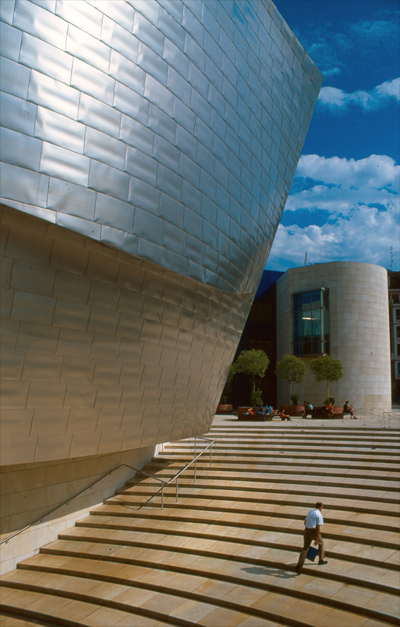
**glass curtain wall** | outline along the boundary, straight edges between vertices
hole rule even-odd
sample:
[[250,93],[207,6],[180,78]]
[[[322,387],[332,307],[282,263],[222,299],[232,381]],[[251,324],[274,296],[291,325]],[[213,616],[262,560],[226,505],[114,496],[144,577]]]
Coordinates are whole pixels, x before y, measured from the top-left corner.
[[329,340],[330,336],[329,321],[329,291],[324,288],[320,289],[293,295],[294,337],[294,354],[299,356],[304,355],[319,355],[329,353]]

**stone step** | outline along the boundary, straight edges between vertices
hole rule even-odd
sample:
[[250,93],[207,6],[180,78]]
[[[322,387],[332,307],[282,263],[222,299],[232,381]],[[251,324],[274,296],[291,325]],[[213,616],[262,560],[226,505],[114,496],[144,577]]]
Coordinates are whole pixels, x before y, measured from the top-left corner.
[[[272,506],[261,498],[233,498],[231,494],[225,496],[221,490],[217,493],[199,489],[197,495],[192,492],[197,488],[182,490],[179,493],[178,505],[171,502],[175,499],[175,487],[164,490],[164,504],[171,507],[190,508],[206,508],[210,511],[229,511],[233,509],[238,513],[250,513],[256,511],[258,515],[264,514],[269,517],[281,518],[304,522],[304,507],[289,504]],[[399,532],[399,522],[398,518],[380,515],[372,510],[368,515],[355,513],[348,510],[344,511],[336,510],[331,507],[324,517],[325,523],[330,526],[337,525],[345,525],[349,527],[361,527],[365,529],[378,529],[382,531]],[[123,492],[119,491],[118,495],[104,500],[105,504],[112,505],[143,505],[149,495],[151,496],[154,492],[143,494],[139,491],[131,492],[127,491]],[[210,509],[210,499],[216,504],[214,510]]]
[[[31,627],[35,623],[52,627],[163,627],[167,625],[225,627],[375,627],[399,624],[400,553],[398,469],[399,429],[370,429],[363,420],[328,424],[297,419],[289,423],[242,424],[222,422],[204,437],[214,439],[211,467],[209,451],[196,462],[197,479],[195,485],[193,464],[179,478],[179,498],[177,503],[174,483],[164,488],[164,509],[160,508],[160,495],[154,496],[162,480],[168,481],[193,458],[194,438],[166,445],[162,453],[143,469],[158,479],[139,474],[70,529],[60,534],[58,540],[42,548],[41,553],[19,564],[18,569],[1,577],[0,627]],[[300,577],[294,572],[302,542],[304,516],[318,497],[325,501],[323,536],[328,563],[322,566],[307,561]],[[205,448],[204,441],[197,441],[196,454]],[[13,622],[3,623],[11,615]]]
[[[212,461],[212,468],[213,472],[220,470],[225,471],[227,465],[231,466],[235,461],[235,472],[250,472],[253,470],[264,475],[266,479],[275,475],[291,478],[292,477],[311,477],[315,476],[319,477],[336,479],[367,479],[375,481],[387,482],[394,482],[399,486],[400,475],[398,471],[388,471],[383,474],[376,470],[361,470],[357,471],[349,470],[340,472],[337,470],[326,469],[322,470],[323,467],[315,467],[311,464],[305,468],[294,464],[261,464],[257,461],[252,464],[244,463],[240,457],[237,461],[231,458],[223,462],[216,456]],[[169,463],[167,470],[165,467],[165,462],[154,462],[147,467],[146,472],[152,474],[156,474],[149,469],[151,469],[163,472],[177,472],[189,462],[192,458],[180,458]],[[199,459],[196,463],[197,470],[206,470],[210,468],[209,461]]]
[[[221,500],[234,500],[238,502],[247,502],[264,503],[270,506],[269,511],[276,511],[276,507],[280,509],[292,506],[301,508],[301,513],[304,517],[304,510],[309,504],[302,496],[290,495],[286,492],[282,492],[274,497],[269,496],[263,485],[252,487],[246,487],[240,491],[236,485],[228,486],[211,485],[198,481],[194,482],[183,477],[179,481],[179,498],[189,497],[194,498],[200,497],[217,498]],[[326,520],[330,519],[333,511],[361,514],[387,516],[394,518],[400,518],[400,502],[393,505],[383,504],[378,501],[372,501],[366,504],[347,500],[342,498],[332,499],[324,498],[325,508],[324,513]],[[135,481],[130,481],[128,486],[117,490],[115,496],[135,494],[142,496],[152,496],[159,487],[158,483],[148,477],[141,482],[140,477]],[[176,492],[175,484],[164,487],[164,496],[175,496]]]
[[[200,556],[188,559],[162,550],[157,550],[157,561],[154,563],[154,551],[149,551],[149,559],[142,553],[135,557],[138,549],[113,547],[112,554],[108,545],[81,546],[85,557],[74,557],[69,550],[43,554],[28,559],[13,580],[7,583],[13,588],[35,593],[40,590],[62,603],[78,603],[91,604],[96,607],[102,604],[113,609],[139,612],[146,616],[164,620],[189,619],[209,616],[210,620],[205,624],[212,625],[210,614],[222,608],[243,614],[244,619],[252,616],[280,621],[290,620],[296,617],[306,617],[305,625],[321,625],[321,614],[329,619],[333,614],[337,621],[336,625],[345,625],[356,616],[396,624],[397,598],[382,592],[365,589],[363,598],[353,586],[334,581],[323,581],[322,586],[330,591],[330,596],[321,600],[317,593],[319,583],[311,578],[298,590],[298,579],[291,571],[283,581],[275,569],[270,572],[260,560],[259,566],[253,566],[246,559],[235,561]],[[40,573],[45,575],[44,579],[31,583],[25,580],[22,571],[31,571],[30,575]],[[222,598],[213,596],[213,586],[226,588]],[[76,580],[73,590],[69,590],[65,575]],[[182,588],[181,579],[183,575],[190,590]],[[63,577],[59,581],[55,581],[54,575]],[[106,582],[108,587],[102,585],[97,582]],[[379,609],[372,607],[373,602]],[[294,613],[293,605],[297,606]]]
[[[193,627],[191,616],[192,605],[184,598],[131,586],[129,582],[125,585],[95,578],[86,578],[80,573],[68,577],[50,572],[39,575],[34,571],[28,572],[17,570],[18,576],[5,586],[3,582],[1,593],[5,600],[2,604],[10,611],[17,611],[35,620],[34,624],[73,627],[85,626],[90,627],[161,627],[173,625],[181,625],[185,627]],[[216,608],[212,605],[202,603],[197,608],[198,615],[207,616]]]
[[[358,451],[349,451],[345,454],[336,450],[334,458],[331,453],[323,452],[319,449],[310,451],[299,449],[289,450],[284,443],[273,448],[265,448],[261,450],[256,450],[253,455],[250,451],[246,453],[240,452],[241,457],[255,460],[264,459],[295,460],[295,459],[327,462],[332,463],[340,461],[372,464],[370,463],[396,464],[398,460],[398,455],[393,453],[389,454],[385,453],[381,458],[380,453],[377,454],[372,450],[366,453],[361,453]],[[169,449],[168,456],[171,459],[182,455],[182,451],[174,453]],[[224,455],[228,457],[235,451],[227,449],[227,451],[218,453],[221,457]],[[209,450],[204,453],[204,459],[209,459]],[[194,458],[194,449],[190,457]],[[164,448],[163,456],[167,454]]]
[[[339,481],[339,478],[329,477],[318,473],[318,478],[308,474],[302,475],[280,475],[278,474],[265,477],[265,473],[257,473],[262,477],[258,479],[264,482],[268,488],[270,484],[291,484],[296,485],[300,484],[310,486],[331,486],[349,489],[372,491],[376,492],[381,491],[398,495],[399,489],[397,482],[387,481],[375,481],[374,479],[364,478],[348,480],[344,477]],[[205,478],[218,481],[233,479],[242,479],[247,478],[251,480],[255,479],[256,472],[246,471],[236,472],[235,469],[223,471],[219,474],[208,466],[204,468],[198,468],[197,475],[204,480]],[[146,468],[145,471],[155,475],[160,479],[169,480],[177,474],[172,472],[167,468],[163,468],[156,473],[151,473],[151,468]],[[185,477],[194,477],[194,467],[192,466],[185,471]],[[185,465],[183,463],[179,469],[183,469]]]
[[[302,543],[302,533],[297,529],[277,529],[273,527],[263,529],[244,527],[237,528],[225,525],[199,522],[183,522],[179,520],[166,520],[162,517],[149,520],[145,518],[133,518],[109,515],[97,517],[89,516],[75,524],[77,528],[102,529],[113,531],[132,531],[143,533],[149,530],[165,535],[181,536],[184,540],[188,537],[218,540],[223,537],[224,541],[236,543],[239,537],[242,544],[272,548],[287,549],[299,551]],[[382,563],[387,569],[400,571],[400,563],[398,551],[394,549],[384,548],[357,542],[345,536],[337,541],[331,539],[328,546],[328,554],[339,559],[344,558],[349,561],[367,565],[378,566]]]
[[[97,528],[79,526],[60,534],[59,539],[70,542],[89,543],[102,543],[112,545],[117,545],[154,550],[161,548],[166,551],[182,553],[221,557],[225,559],[237,559],[237,556],[245,556],[255,564],[259,564],[259,555],[263,554],[263,563],[271,567],[279,567],[280,562],[273,559],[274,551],[278,551],[286,556],[282,559],[285,564],[296,564],[299,549],[298,538],[294,537],[289,534],[282,534],[280,539],[270,542],[255,540],[244,543],[241,538],[222,538],[216,533],[211,537],[205,537],[199,534],[196,538],[189,533],[185,535],[171,534],[168,530],[156,529],[152,531],[138,530],[134,529],[113,531],[106,526]],[[357,585],[362,570],[364,586],[391,594],[397,594],[400,583],[400,572],[394,570],[380,560],[376,565],[363,565],[361,569],[359,564],[346,559],[346,555],[330,550],[326,553],[330,560],[324,569],[318,569],[310,565],[313,573],[316,577],[330,578],[350,584]],[[58,547],[53,543],[48,547],[44,547],[43,553]],[[352,576],[353,570],[356,576]]]
[[[105,504],[100,508],[92,510],[91,515],[96,516],[109,515],[127,517],[142,517],[150,520],[164,518],[171,520],[182,520],[182,522],[194,522],[200,520],[204,523],[210,524],[216,521],[220,524],[261,529],[267,528],[272,529],[279,528],[296,528],[298,534],[302,534],[302,526],[299,521],[293,521],[291,517],[284,518],[283,516],[275,517],[271,514],[267,516],[257,513],[245,511],[240,513],[237,508],[223,509],[210,504],[205,508],[204,506],[198,507],[192,504],[186,509],[178,506],[174,503],[164,503],[164,509],[145,510],[143,503],[139,502],[128,507],[118,504]],[[323,533],[325,538],[339,539],[345,536],[356,542],[397,550],[400,546],[400,532],[385,531],[352,527],[350,520],[348,525],[344,524],[329,525],[329,529]]]
[[[289,464],[293,467],[301,469],[310,467],[327,469],[332,472],[339,472],[343,470],[380,473],[399,473],[398,457],[396,462],[381,464],[377,463],[372,470],[369,462],[356,462],[351,457],[342,462],[333,459],[317,461],[313,459],[309,461],[301,461],[297,458],[293,459],[282,458],[281,455],[270,456],[267,452],[260,458],[248,456],[241,460],[241,456],[237,458],[213,453],[212,458],[213,467],[224,467],[228,464],[231,464],[232,459],[235,459],[235,467],[240,467],[241,465],[267,467],[272,466],[285,468]],[[170,456],[164,452],[153,460],[150,465],[160,465],[165,464],[172,465],[177,464],[177,460],[176,456]],[[207,453],[203,457],[199,458],[198,463],[209,464],[209,457]],[[182,456],[178,460],[190,461],[193,457],[192,455]]]
[[[283,500],[297,496],[307,495],[309,497],[310,492],[306,485],[300,487],[295,484],[275,487],[269,483],[266,490],[265,481],[262,474],[258,477],[254,473],[250,474],[250,478],[246,479],[241,476],[245,473],[237,473],[241,477],[236,479],[233,471],[229,477],[224,475],[215,477],[210,473],[206,477],[204,472],[198,473],[195,484],[193,473],[189,470],[179,477],[179,485],[189,485],[194,488],[201,487],[220,489],[240,489],[244,491],[259,490],[269,491],[267,494],[282,495]],[[382,505],[389,506],[397,512],[400,504],[400,499],[393,493],[388,494],[384,491],[379,490],[375,491],[370,490],[361,494],[359,489],[355,490],[340,486],[339,489],[334,486],[324,486],[324,499],[327,504],[334,499],[342,500],[344,504],[349,499],[362,503],[374,502],[377,498]],[[138,475],[127,482],[127,486],[143,485],[151,485],[155,487],[159,486],[159,483],[150,478],[143,475]],[[307,508],[310,503],[308,498]],[[165,479],[170,478],[166,474]]]

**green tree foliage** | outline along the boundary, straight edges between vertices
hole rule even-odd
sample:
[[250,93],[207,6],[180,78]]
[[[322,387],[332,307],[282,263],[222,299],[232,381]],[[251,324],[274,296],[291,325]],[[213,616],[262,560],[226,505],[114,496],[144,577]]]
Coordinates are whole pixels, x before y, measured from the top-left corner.
[[310,366],[312,372],[317,382],[327,381],[327,400],[329,397],[329,386],[330,382],[338,382],[343,376],[342,362],[333,358],[327,354],[311,361]]
[[252,394],[254,394],[256,389],[255,382],[256,376],[262,378],[264,377],[270,361],[264,350],[258,350],[252,349],[247,351],[242,351],[235,362],[231,366],[230,374],[246,373],[252,375]]
[[[301,359],[293,355],[286,355],[276,364],[275,373],[280,380],[288,381],[291,386],[291,397],[299,397],[295,393],[295,387],[297,383],[301,383],[306,373],[306,367]],[[298,401],[294,404],[298,404]]]

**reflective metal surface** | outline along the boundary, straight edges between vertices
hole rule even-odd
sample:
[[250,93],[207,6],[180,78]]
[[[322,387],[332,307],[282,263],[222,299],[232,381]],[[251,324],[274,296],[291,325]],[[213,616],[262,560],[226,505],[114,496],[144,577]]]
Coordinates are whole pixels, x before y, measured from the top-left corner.
[[2,463],[12,464],[15,457],[26,462],[75,456],[78,447],[80,455],[126,450],[202,433],[208,429],[279,222],[323,78],[270,1],[158,0],[56,0],[2,0],[0,4],[1,44],[1,193],[3,231],[2,326],[5,342],[2,401]]
[[[62,0],[40,4],[29,0],[2,0],[2,84],[5,112],[11,107],[25,110],[20,122],[5,113],[2,124],[16,134],[3,134],[2,157],[11,167],[48,175],[50,185],[54,178],[131,204],[134,224],[117,234],[95,202],[96,222],[104,227],[96,231],[98,239],[129,252],[136,247],[136,208],[143,210],[138,215],[140,237],[147,240],[140,248],[144,258],[175,271],[176,254],[183,257],[178,264],[191,277],[231,292],[255,291],[287,195],[321,83],[321,75],[269,0],[241,2],[208,0],[164,2],[149,0],[145,2]],[[68,204],[55,206],[50,196],[31,203],[12,184],[18,172],[2,183],[1,196],[3,203],[38,216],[40,206],[55,213],[54,221],[60,224],[58,212],[69,214]],[[185,245],[177,251],[168,237],[163,243],[144,234],[169,231],[172,226],[182,231],[182,238],[189,237],[193,263],[187,265]],[[91,231],[85,220],[91,220],[84,203],[78,211],[78,198],[85,199],[83,192],[75,195],[73,217],[68,227],[84,234]],[[215,267],[209,268],[208,231],[215,226],[229,242],[219,252]],[[196,196],[190,208],[198,215],[211,214],[198,231],[198,222],[188,218],[183,222],[173,208],[175,202],[187,205],[187,196]],[[239,244],[231,239],[231,220],[241,235]],[[119,225],[127,222],[116,209],[115,218]],[[255,264],[254,250],[263,252]],[[273,201],[275,212],[272,216],[268,201]],[[242,208],[237,212],[232,208],[236,201]],[[141,184],[153,186],[153,194]],[[147,224],[143,230],[144,210]]]

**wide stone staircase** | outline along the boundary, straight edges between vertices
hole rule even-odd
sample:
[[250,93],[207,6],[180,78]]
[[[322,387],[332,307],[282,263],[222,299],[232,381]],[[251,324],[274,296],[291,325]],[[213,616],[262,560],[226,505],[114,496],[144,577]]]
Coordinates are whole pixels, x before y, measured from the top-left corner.
[[[214,440],[211,463],[207,453],[196,462],[196,484],[193,465],[180,477],[178,501],[174,483],[164,490],[164,506],[161,510],[160,495],[147,502],[160,485],[155,479],[139,475],[72,528],[0,579],[0,627],[56,626],[127,627],[158,627],[169,625],[220,627],[272,627],[291,625],[295,627],[374,627],[399,624],[400,610],[399,455],[400,429],[375,427],[353,421],[303,421],[242,424],[232,417],[216,418],[208,436]],[[324,502],[326,566],[307,561],[301,575],[294,572],[302,542],[304,516],[318,499]],[[193,458],[194,442],[187,440],[168,445],[144,470],[168,481]]]

